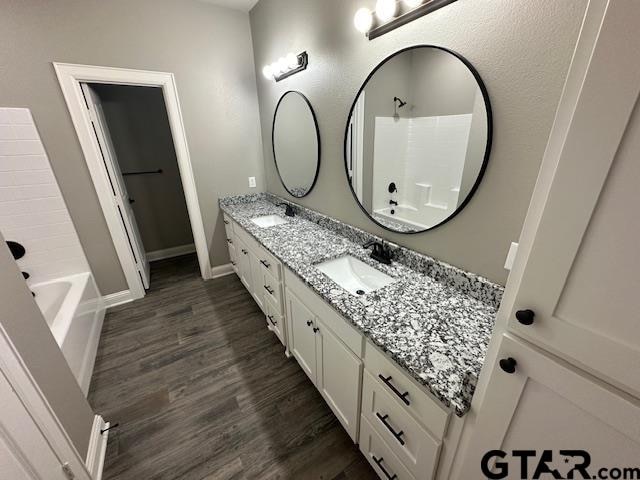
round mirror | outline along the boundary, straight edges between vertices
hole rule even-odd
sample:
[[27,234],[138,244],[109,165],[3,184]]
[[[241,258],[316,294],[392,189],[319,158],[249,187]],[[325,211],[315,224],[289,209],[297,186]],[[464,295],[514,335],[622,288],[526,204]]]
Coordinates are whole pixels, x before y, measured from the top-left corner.
[[282,183],[289,194],[299,198],[306,196],[312,189],[316,181],[319,169],[320,155],[320,139],[318,126],[314,111],[309,101],[303,94],[293,91],[288,91],[280,98],[274,115],[272,135],[273,152],[277,170]]
[[478,74],[469,62],[454,52],[435,46],[415,46],[395,53],[375,68],[359,91],[350,112],[345,137],[345,167],[352,193],[365,213],[377,224],[389,230],[405,233],[418,233],[432,229],[451,219],[466,206],[476,189],[485,170],[491,147],[492,129],[491,109],[486,89]]

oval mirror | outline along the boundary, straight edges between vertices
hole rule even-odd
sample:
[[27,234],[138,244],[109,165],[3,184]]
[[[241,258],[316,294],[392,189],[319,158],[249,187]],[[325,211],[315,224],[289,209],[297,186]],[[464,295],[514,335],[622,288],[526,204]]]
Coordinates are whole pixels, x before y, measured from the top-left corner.
[[320,157],[320,140],[318,124],[311,104],[303,94],[293,91],[288,91],[280,98],[274,115],[272,135],[273,152],[277,171],[283,185],[289,194],[298,198],[306,196],[312,189],[316,181],[319,169]]
[[377,224],[389,230],[405,233],[418,233],[432,229],[450,220],[466,206],[476,189],[484,172],[491,148],[492,128],[491,110],[486,88],[472,65],[458,54],[440,47],[417,46],[405,49],[392,55],[375,68],[359,91],[350,112],[345,137],[345,167],[352,193],[365,213]]

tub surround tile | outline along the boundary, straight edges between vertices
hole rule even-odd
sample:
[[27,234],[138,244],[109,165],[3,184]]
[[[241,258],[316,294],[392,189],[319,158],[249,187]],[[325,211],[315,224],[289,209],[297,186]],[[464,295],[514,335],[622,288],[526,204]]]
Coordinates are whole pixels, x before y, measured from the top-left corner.
[[25,257],[17,261],[19,267],[31,275],[28,283],[32,285],[69,275],[88,272],[90,269],[54,175],[44,148],[29,110],[21,108],[0,108],[0,229],[6,240],[14,240],[24,245],[27,250]]
[[[242,226],[286,266],[375,344],[383,350],[437,398],[461,417],[468,411],[488,346],[503,288],[483,278],[405,248],[391,244],[395,260],[388,266],[372,260],[362,244],[372,239],[380,239],[366,232],[271,194],[263,193],[219,199],[221,209]],[[350,254],[394,278],[397,282],[358,298],[348,293],[315,267],[320,262]],[[252,218],[276,213],[289,221],[285,224],[262,229],[251,222]],[[296,207],[297,217],[284,217],[284,207],[276,207],[276,203],[287,203]]]

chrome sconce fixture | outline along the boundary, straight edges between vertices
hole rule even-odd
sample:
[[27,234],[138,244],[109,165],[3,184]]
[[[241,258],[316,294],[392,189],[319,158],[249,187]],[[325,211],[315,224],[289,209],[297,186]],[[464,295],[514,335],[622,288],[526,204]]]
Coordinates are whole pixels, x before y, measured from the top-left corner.
[[356,13],[354,19],[355,28],[366,35],[371,40],[387,33],[392,30],[434,11],[456,1],[457,0],[377,0],[375,7],[375,13],[365,7],[359,9]]
[[269,80],[274,80],[278,82],[306,69],[308,65],[308,55],[306,51],[298,55],[290,53],[271,64],[264,67],[262,71],[263,75]]

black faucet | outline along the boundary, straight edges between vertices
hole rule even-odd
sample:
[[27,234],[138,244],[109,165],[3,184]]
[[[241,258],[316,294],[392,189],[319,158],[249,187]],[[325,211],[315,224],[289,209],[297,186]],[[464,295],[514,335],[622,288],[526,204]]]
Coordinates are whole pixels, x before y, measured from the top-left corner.
[[275,205],[279,207],[281,206],[285,206],[285,215],[289,217],[294,217],[295,215],[295,210],[293,206],[289,204],[284,203],[280,203],[280,204]]
[[398,206],[398,202],[393,200],[389,200],[389,204],[391,205]]
[[391,264],[392,257],[392,253],[389,247],[385,244],[384,239],[380,242],[372,240],[363,245],[363,248],[367,249],[373,246],[373,249],[370,257],[379,262],[387,265]]

